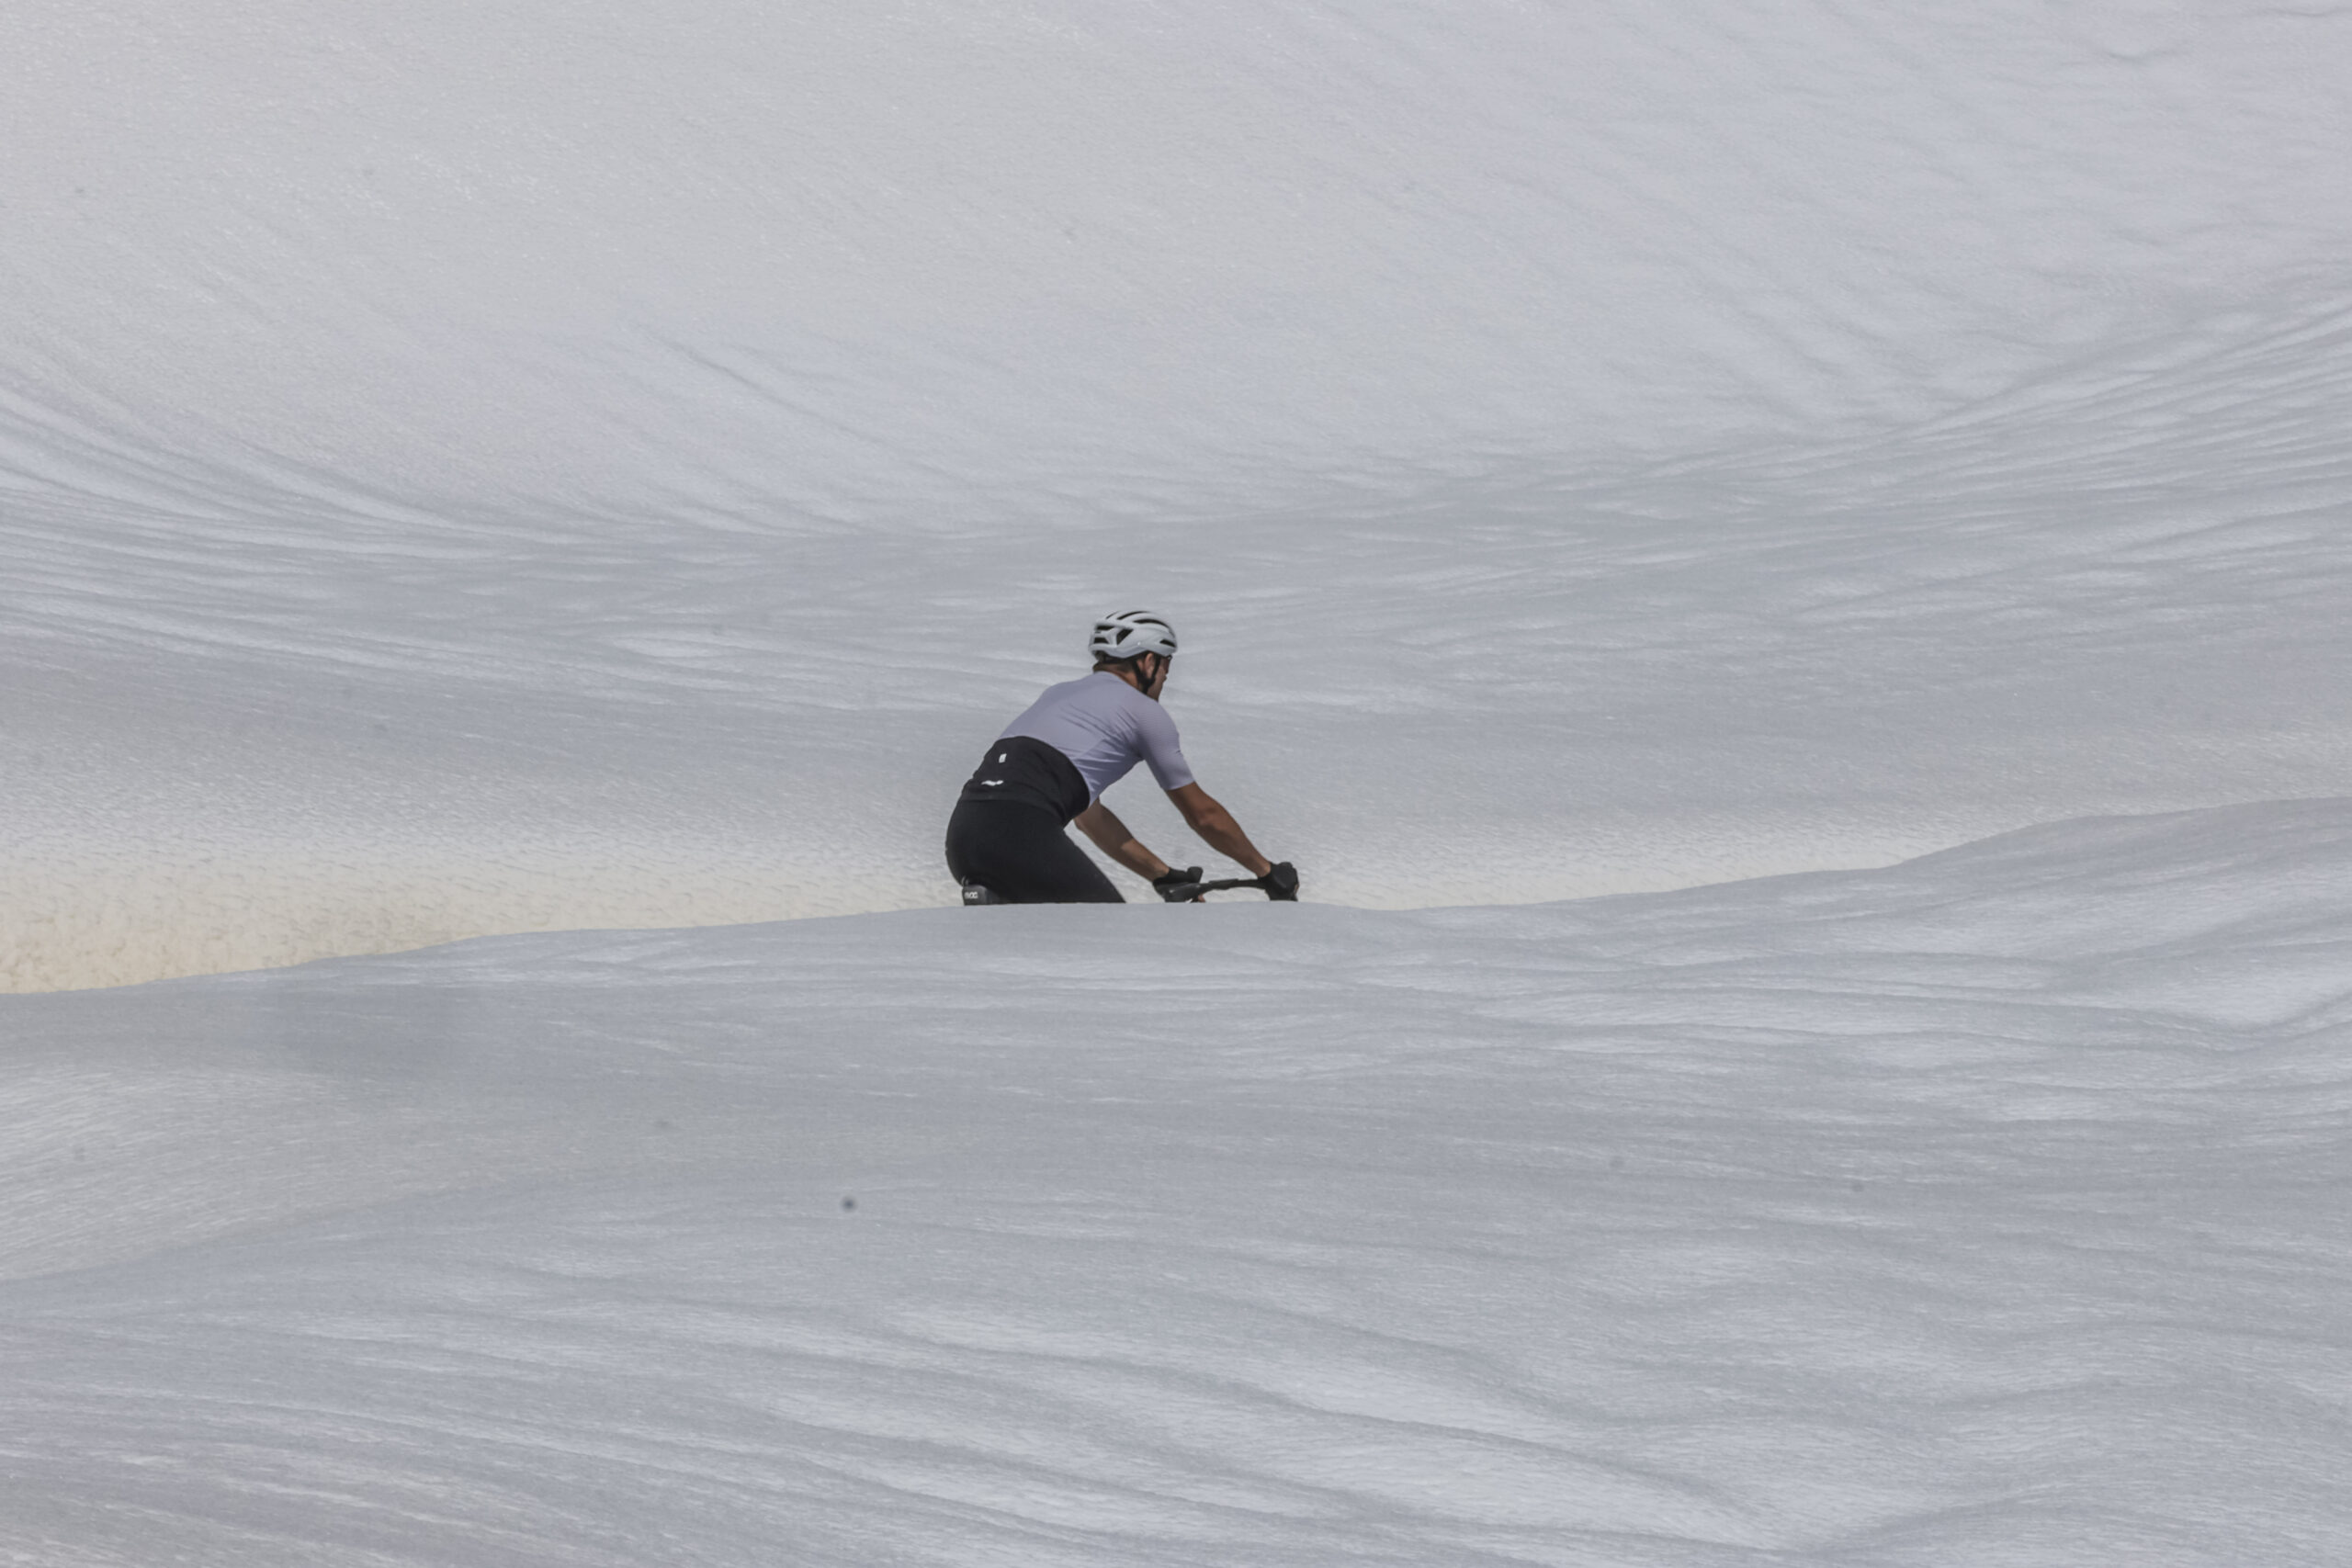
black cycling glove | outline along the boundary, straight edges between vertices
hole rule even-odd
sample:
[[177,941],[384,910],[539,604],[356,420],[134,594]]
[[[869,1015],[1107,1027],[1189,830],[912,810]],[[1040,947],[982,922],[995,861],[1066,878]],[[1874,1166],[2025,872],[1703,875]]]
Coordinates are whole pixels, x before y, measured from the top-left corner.
[[1152,881],[1152,886],[1166,902],[1191,902],[1198,897],[1200,885],[1204,879],[1203,868],[1195,866],[1187,868],[1172,868]]
[[1298,874],[1292,863],[1283,862],[1274,864],[1266,874],[1257,879],[1256,885],[1264,890],[1270,901],[1297,901],[1299,886]]

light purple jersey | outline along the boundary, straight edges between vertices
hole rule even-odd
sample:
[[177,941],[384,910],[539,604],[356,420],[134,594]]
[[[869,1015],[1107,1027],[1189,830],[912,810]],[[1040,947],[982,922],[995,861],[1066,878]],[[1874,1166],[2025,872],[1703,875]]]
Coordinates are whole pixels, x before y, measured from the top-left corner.
[[1001,731],[999,739],[1028,737],[1054,747],[1070,760],[1087,784],[1091,803],[1143,760],[1162,789],[1172,790],[1195,782],[1182,752],[1176,726],[1162,706],[1109,671],[1100,671],[1050,687],[1025,711]]

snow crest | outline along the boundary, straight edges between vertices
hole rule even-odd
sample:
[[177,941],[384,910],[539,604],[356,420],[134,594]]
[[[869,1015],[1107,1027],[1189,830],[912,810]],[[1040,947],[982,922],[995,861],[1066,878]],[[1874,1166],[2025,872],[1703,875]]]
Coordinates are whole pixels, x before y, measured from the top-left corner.
[[1562,905],[1400,912],[1275,906],[910,912],[728,931],[529,937],[119,991],[5,998],[0,1304],[0,1551],[58,1565],[179,1558],[254,1564],[755,1562],[1872,1564],[2333,1562],[2352,1554],[2345,1116],[2352,1110],[2352,802],[2335,800],[2047,827],[1893,867]]

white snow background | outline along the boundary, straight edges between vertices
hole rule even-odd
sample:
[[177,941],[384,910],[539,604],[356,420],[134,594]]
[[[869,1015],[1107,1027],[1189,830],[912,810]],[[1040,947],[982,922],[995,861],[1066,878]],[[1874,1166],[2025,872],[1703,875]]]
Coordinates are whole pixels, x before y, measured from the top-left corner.
[[[2338,1564],[2352,1551],[2352,9],[2230,4],[1149,4],[26,0],[0,16],[0,1560],[33,1563]],[[937,843],[952,791],[997,725],[1077,658],[1086,618],[1134,604],[1169,613],[1187,643],[1169,699],[1204,780],[1309,887],[1299,908],[949,910]],[[1158,848],[1202,859],[1145,780],[1112,796]]]

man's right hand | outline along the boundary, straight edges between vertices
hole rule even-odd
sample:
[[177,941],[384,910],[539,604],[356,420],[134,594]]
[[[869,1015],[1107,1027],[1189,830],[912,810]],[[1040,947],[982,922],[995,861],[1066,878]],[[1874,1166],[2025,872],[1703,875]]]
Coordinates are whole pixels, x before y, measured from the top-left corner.
[[1264,890],[1270,901],[1298,901],[1299,875],[1290,862],[1281,862],[1273,864],[1265,874],[1257,879],[1257,885]]

